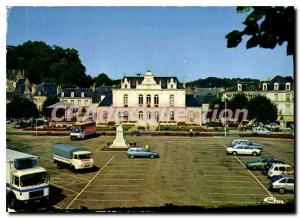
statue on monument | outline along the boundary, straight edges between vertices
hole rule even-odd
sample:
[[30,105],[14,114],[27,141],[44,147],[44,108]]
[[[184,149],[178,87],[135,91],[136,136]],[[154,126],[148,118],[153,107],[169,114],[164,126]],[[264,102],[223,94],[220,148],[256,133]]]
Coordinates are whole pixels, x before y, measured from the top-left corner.
[[117,125],[116,130],[116,137],[113,142],[112,145],[109,146],[109,148],[127,148],[131,147],[129,145],[124,138],[123,133],[122,123],[118,120],[116,124]]

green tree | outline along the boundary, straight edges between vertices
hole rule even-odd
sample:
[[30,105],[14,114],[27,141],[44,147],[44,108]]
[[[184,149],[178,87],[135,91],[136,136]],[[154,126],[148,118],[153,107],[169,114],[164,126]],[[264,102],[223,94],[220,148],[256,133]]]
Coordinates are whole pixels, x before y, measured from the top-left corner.
[[7,114],[6,115],[7,119],[22,119],[22,118],[26,119],[31,118],[35,118],[39,116],[39,113],[37,108],[35,104],[30,100],[26,98],[18,96],[16,96],[13,100],[6,105]]
[[248,102],[248,100],[246,96],[242,93],[238,93],[234,95],[228,102],[228,108],[233,109],[231,110],[240,109],[245,109]]
[[52,110],[48,108],[47,107],[56,103],[60,101],[59,100],[57,96],[48,96],[44,102],[42,108],[42,115],[47,116],[45,117],[50,117],[51,115]]
[[109,86],[113,84],[113,81],[104,73],[100,73],[98,76],[94,77],[94,81],[96,84],[96,86],[100,86],[107,85]]
[[265,124],[267,123],[276,121],[278,112],[275,104],[271,102],[271,100],[264,96],[258,95],[253,97],[252,97],[247,104],[248,114],[249,120],[254,119],[258,122],[261,122]]
[[226,35],[227,43],[227,47],[231,48],[235,47],[239,45],[245,35],[249,36],[246,46],[247,49],[252,48],[258,46],[263,48],[267,48],[274,49],[277,45],[281,45],[285,42],[287,42],[287,49],[286,51],[287,55],[293,55],[294,58],[295,50],[295,12],[294,7],[269,7],[271,6],[263,7],[260,6],[256,7],[237,7],[237,13],[250,13],[246,18],[243,23],[246,27],[242,31],[238,30],[234,30]]

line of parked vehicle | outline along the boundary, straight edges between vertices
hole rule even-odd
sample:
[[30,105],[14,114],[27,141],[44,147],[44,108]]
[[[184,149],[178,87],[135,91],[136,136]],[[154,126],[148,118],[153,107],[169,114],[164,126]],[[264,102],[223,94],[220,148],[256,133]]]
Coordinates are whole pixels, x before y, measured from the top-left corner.
[[[263,175],[267,175],[269,180],[268,186],[269,190],[278,192],[282,194],[286,192],[294,192],[294,179],[295,169],[290,165],[280,160],[279,160],[272,156],[262,156],[255,160],[249,160],[244,163],[247,169],[255,171],[260,170]],[[262,145],[254,143],[249,140],[243,139],[235,139],[226,149],[228,154],[231,154],[235,156],[239,154],[247,155],[251,155],[255,156],[260,155],[263,149]]]

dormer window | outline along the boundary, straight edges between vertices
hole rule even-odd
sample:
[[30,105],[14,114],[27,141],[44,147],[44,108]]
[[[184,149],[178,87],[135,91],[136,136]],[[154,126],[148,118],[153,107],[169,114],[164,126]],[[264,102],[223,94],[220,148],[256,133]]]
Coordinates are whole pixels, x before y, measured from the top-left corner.
[[74,92],[71,92],[71,97],[74,97]]
[[81,92],[81,97],[84,98],[84,92]]
[[242,91],[242,84],[239,83],[238,86],[238,91]]
[[274,83],[274,90],[279,90],[279,84],[278,83]]
[[263,83],[263,91],[267,91],[267,84],[265,83]]
[[127,84],[124,85],[125,89],[127,89]]
[[291,84],[289,82],[285,84],[286,88],[286,90],[291,90]]
[[61,97],[64,97],[64,92],[61,92]]

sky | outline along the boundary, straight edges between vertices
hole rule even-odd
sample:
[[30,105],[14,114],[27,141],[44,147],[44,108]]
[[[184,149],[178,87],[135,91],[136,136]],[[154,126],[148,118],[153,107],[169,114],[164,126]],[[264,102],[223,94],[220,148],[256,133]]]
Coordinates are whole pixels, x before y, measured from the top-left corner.
[[293,76],[293,63],[292,56],[286,56],[286,43],[273,49],[265,49],[259,48],[245,49],[246,39],[236,48],[228,49],[226,45],[225,35],[235,29],[242,30],[244,27],[243,22],[247,14],[237,13],[235,7],[13,7],[10,11],[7,21],[7,45],[19,45],[29,40],[36,41],[43,41],[49,45],[56,45],[66,48],[74,48],[79,51],[79,56],[86,69],[86,73],[92,76],[96,76],[100,73],[106,73],[110,78],[117,79],[127,76],[133,76],[137,73],[144,73],[148,70],[152,71],[155,76],[177,76],[179,80],[190,81],[211,76],[232,78],[234,77],[264,79],[278,75],[287,76]]

